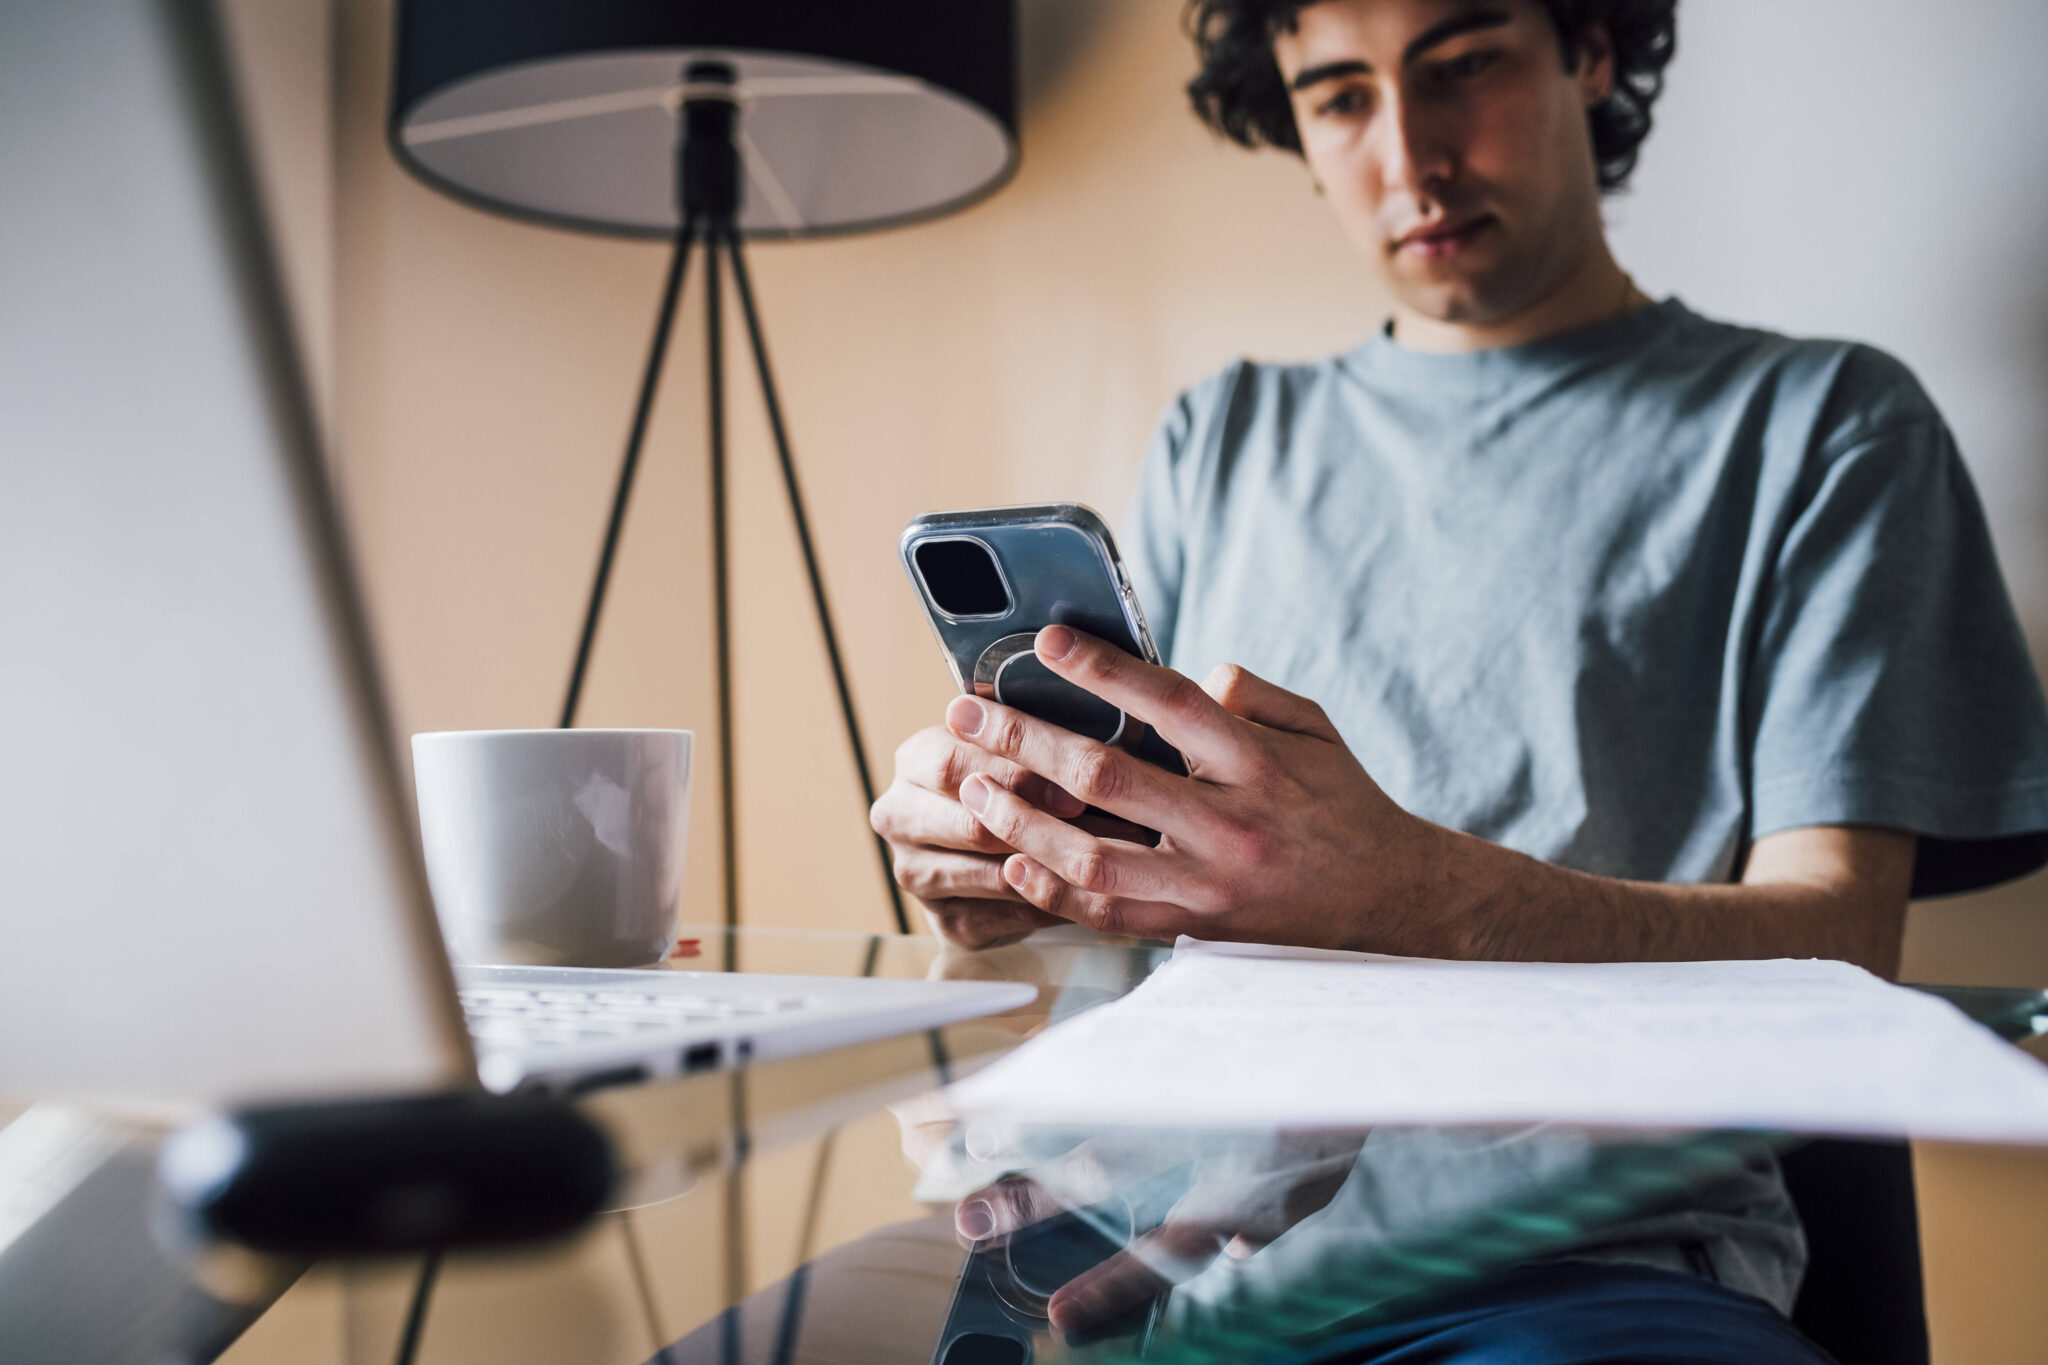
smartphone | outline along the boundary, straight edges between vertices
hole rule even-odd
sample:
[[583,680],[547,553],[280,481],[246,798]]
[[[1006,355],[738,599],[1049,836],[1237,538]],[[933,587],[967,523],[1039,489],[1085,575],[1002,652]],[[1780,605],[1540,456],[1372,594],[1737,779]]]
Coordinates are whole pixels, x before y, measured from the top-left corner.
[[1165,1305],[1164,1293],[1081,1335],[1062,1334],[1051,1326],[1046,1310],[1051,1296],[1063,1285],[1117,1253],[1131,1241],[1131,1228],[1113,1222],[1119,1213],[1128,1221],[1128,1205],[1119,1210],[1106,1207],[1065,1212],[996,1243],[977,1243],[968,1253],[930,1365],[1081,1365],[1095,1355],[1120,1360],[1143,1354]]
[[1036,659],[1032,644],[1038,629],[1058,623],[1083,631],[1156,665],[1161,661],[1109,529],[1098,514],[1081,504],[1056,504],[926,514],[913,520],[900,537],[899,552],[960,691],[994,700],[1106,744],[1117,746],[1180,776],[1188,772],[1182,755],[1141,721],[1054,674]]

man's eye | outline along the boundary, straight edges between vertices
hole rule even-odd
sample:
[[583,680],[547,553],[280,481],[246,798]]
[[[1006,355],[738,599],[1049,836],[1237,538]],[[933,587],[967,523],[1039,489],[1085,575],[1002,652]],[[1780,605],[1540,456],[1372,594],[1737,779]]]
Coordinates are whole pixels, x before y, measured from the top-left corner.
[[1463,81],[1479,75],[1493,65],[1498,58],[1498,52],[1490,49],[1479,49],[1444,61],[1436,68],[1441,79],[1451,82]]
[[1317,107],[1317,114],[1327,116],[1342,116],[1361,112],[1367,107],[1368,99],[1364,91],[1354,87],[1340,90]]

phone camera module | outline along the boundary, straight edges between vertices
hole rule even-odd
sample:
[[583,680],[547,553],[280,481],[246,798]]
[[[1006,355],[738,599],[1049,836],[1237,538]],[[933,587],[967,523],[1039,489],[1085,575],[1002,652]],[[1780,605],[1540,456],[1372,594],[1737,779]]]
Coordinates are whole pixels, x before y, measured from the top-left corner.
[[965,539],[935,539],[919,542],[912,554],[934,605],[951,617],[989,617],[1005,615],[1011,608],[1011,600],[992,552],[980,541]]

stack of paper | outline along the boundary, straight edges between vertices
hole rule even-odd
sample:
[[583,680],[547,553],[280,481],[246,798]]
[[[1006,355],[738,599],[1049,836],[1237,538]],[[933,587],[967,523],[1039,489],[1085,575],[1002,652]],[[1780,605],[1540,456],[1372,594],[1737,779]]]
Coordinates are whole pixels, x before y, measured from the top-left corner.
[[1738,1127],[1995,1142],[2048,1143],[2048,1068],[1973,1023],[1950,1005],[1837,962],[1802,960],[1652,964],[1541,964],[1450,962],[1180,940],[1173,959],[1129,996],[1060,1024],[950,1092],[959,1113],[1076,1124],[1271,1126],[1437,1125],[1549,1121],[1619,1127]]

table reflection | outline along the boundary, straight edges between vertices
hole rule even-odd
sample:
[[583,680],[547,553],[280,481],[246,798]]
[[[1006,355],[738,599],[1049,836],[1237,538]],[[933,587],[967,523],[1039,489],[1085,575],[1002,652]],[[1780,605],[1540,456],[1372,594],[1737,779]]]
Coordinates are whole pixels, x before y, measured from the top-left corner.
[[[1289,1361],[1369,1357],[1406,1326],[1509,1301],[1528,1311],[1570,1300],[1573,1269],[1591,1264],[1635,1276],[1635,1290],[1701,1285],[1764,1313],[1786,1306],[1802,1253],[1770,1165],[1787,1140],[1761,1133],[1633,1133],[1544,1125],[1497,1130],[1392,1128],[1346,1131],[1096,1129],[958,1121],[944,1088],[1062,1019],[1127,993],[1168,955],[1165,946],[1046,936],[992,952],[962,953],[922,938],[703,928],[694,966],[732,962],[747,971],[1023,979],[1041,987],[1032,1004],[1004,1016],[722,1074],[593,1092],[580,1101],[610,1131],[625,1174],[613,1214],[559,1246],[450,1254],[429,1307],[424,1360],[794,1363],[803,1362]],[[114,1127],[93,1170],[57,1182],[48,1161],[13,1162],[46,1195],[0,1251],[8,1340],[82,1343],[93,1324],[118,1325],[121,1349],[40,1351],[37,1358],[208,1359],[262,1312],[289,1274],[224,1308],[218,1260],[157,1243],[146,1204],[152,1132]],[[389,1359],[418,1276],[412,1263],[317,1268],[312,1280],[340,1289],[347,1364]],[[2041,991],[1951,992],[1965,1011],[2012,1037],[2041,1031],[2048,999]],[[0,1129],[21,1159],[41,1109]],[[100,1149],[68,1138],[65,1154]]]

